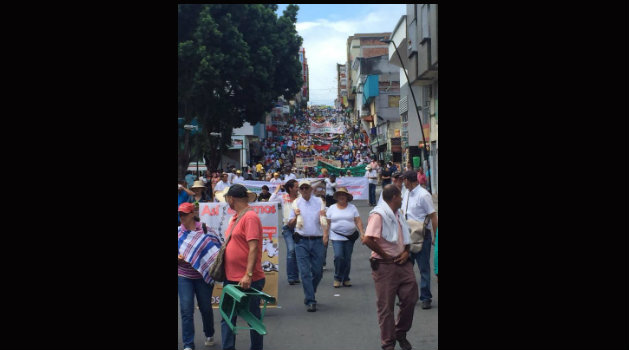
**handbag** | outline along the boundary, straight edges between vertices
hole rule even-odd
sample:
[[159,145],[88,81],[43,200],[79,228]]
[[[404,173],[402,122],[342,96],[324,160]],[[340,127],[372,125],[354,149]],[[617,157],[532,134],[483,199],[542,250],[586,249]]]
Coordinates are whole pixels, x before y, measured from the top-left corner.
[[360,233],[356,229],[352,234],[348,236],[346,235],[340,234],[334,231],[333,232],[337,234],[347,238],[351,241],[353,242],[357,240],[360,236]]
[[[430,217],[427,215],[422,223],[416,220],[406,218],[409,216],[405,210],[405,216],[409,229],[411,243],[410,246],[410,253],[417,253],[421,251],[423,246],[423,242],[426,228]],[[408,204],[409,200],[407,200],[407,204],[406,209],[408,209]]]
[[238,223],[243,216],[251,209],[247,208],[238,218],[232,227],[230,231],[227,239],[224,244],[220,249],[218,253],[214,262],[210,268],[209,273],[210,277],[216,282],[223,282],[226,280],[225,263],[224,256],[226,247],[229,242],[231,238],[231,234]]

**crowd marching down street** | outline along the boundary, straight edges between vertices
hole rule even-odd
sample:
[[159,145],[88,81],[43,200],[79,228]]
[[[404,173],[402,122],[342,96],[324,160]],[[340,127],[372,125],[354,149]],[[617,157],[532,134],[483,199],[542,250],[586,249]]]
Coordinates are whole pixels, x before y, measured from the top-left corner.
[[[358,241],[371,249],[370,263],[377,300],[376,304],[382,349],[394,350],[396,343],[404,350],[413,349],[406,336],[412,327],[415,305],[419,302],[422,309],[431,309],[431,247],[435,245],[434,272],[437,276],[437,238],[438,218],[431,193],[426,189],[426,177],[421,169],[375,161],[368,145],[368,136],[346,118],[341,111],[328,107],[313,107],[288,115],[270,130],[271,136],[261,141],[262,156],[245,169],[215,169],[198,178],[191,173],[178,182],[178,290],[180,302],[182,338],[184,349],[194,349],[194,294],[202,317],[206,347],[216,343],[211,299],[216,281],[225,286],[233,283],[243,290],[251,288],[261,291],[272,284],[299,286],[303,289],[305,312],[317,312],[317,292],[325,269],[326,253],[330,241],[334,251],[333,284],[328,288],[346,288],[352,286],[351,271],[354,243]],[[278,208],[279,224],[276,229],[286,243],[286,253],[282,252],[282,268],[286,269],[287,281],[272,280],[266,273],[273,270],[273,263],[264,260],[263,254],[269,254],[267,232],[258,210],[252,210],[256,203],[265,202]],[[342,181],[346,177],[360,177],[368,194],[370,210],[365,226],[354,201],[357,194]],[[201,222],[200,213],[211,205],[230,210],[231,217],[225,227]],[[231,320],[221,319],[221,349],[235,349],[235,335],[228,322],[236,323],[235,317]],[[263,349],[264,335],[254,330],[250,330],[251,349]],[[260,319],[260,297],[251,297],[249,307],[251,314]],[[214,264],[224,264],[225,277],[222,281],[211,271]],[[376,187],[381,185],[380,198],[376,198]],[[418,265],[419,279],[415,275],[414,265]],[[399,309],[395,317],[396,295]]]

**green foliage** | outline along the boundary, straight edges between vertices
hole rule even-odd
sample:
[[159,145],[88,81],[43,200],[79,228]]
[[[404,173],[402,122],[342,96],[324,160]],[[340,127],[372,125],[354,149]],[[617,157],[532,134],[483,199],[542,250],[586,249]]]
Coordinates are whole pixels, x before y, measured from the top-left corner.
[[[189,4],[178,6],[178,117],[183,117],[187,122],[196,116],[204,132],[200,139],[191,140],[202,153],[216,153],[217,147],[225,149],[231,141],[232,130],[242,126],[245,121],[254,124],[263,120],[264,114],[272,109],[274,100],[281,95],[289,99],[300,91],[303,84],[298,52],[303,40],[297,34],[295,26],[299,6],[289,5],[280,17],[275,14],[277,4]],[[209,132],[220,132],[224,136],[219,140],[209,136]]]

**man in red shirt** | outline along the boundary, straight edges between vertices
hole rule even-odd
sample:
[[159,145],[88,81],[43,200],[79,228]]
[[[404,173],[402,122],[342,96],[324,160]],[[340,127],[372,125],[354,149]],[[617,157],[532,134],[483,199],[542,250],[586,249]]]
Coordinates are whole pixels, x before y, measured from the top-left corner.
[[[234,184],[229,189],[224,199],[236,213],[231,219],[226,232],[231,232],[231,238],[225,249],[225,264],[226,280],[222,285],[237,284],[244,289],[254,288],[262,292],[265,282],[265,276],[261,266],[262,246],[262,224],[257,214],[248,206],[249,198],[246,187],[240,184]],[[226,350],[235,349],[235,335],[225,321],[221,319],[222,349]],[[253,330],[250,330],[251,350],[263,350],[263,336]],[[260,298],[250,297],[249,311],[258,318],[260,318]],[[232,324],[236,324],[236,315],[233,316]],[[242,217],[236,226],[232,229],[239,217]]]

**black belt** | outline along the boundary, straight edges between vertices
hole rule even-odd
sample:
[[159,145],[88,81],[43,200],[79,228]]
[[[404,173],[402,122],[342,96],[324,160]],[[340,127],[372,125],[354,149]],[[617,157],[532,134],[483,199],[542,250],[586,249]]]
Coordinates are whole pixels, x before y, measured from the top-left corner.
[[303,236],[299,234],[297,234],[301,239],[305,239],[312,240],[322,238],[322,236]]

